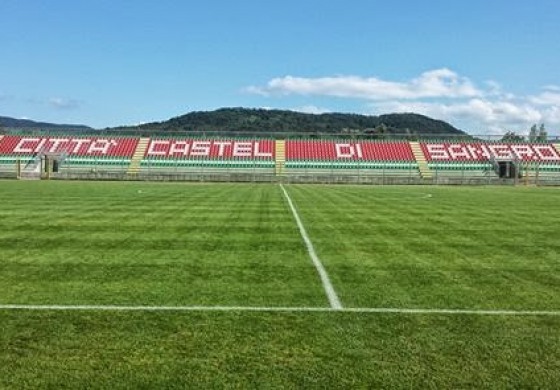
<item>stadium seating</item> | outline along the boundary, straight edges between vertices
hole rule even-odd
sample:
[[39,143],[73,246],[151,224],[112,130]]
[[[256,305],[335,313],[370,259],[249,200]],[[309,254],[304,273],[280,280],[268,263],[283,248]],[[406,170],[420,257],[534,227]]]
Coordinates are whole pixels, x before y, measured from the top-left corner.
[[406,178],[415,182],[426,180],[444,183],[449,179],[497,179],[497,168],[499,161],[510,161],[515,164],[522,176],[532,181],[560,183],[560,146],[546,143],[460,142],[422,142],[316,139],[297,139],[279,140],[251,138],[198,138],[156,137],[148,138],[108,136],[33,136],[7,135],[0,137],[0,173],[15,173],[18,160],[22,169],[32,168],[39,173],[38,161],[46,155],[58,160],[58,177],[77,177],[81,174],[108,173],[140,178],[175,176],[179,179],[203,174],[200,180],[212,179],[211,175],[222,175],[220,180],[227,180],[233,175],[246,176],[251,173],[253,181],[258,174],[268,179],[275,176],[301,179],[343,177],[384,177]]
[[287,140],[286,145],[286,175],[306,176],[313,175],[338,175],[383,176],[399,176],[418,177],[418,166],[408,142],[389,141],[385,142],[363,141],[321,140]]
[[555,163],[560,163],[560,155],[552,144],[544,143],[540,144],[518,143],[496,143],[488,142],[456,143],[442,142],[438,143],[433,142],[429,143],[421,143],[424,152],[428,161],[465,162],[487,162],[492,159],[501,160],[518,160],[524,162]]
[[273,174],[275,165],[274,141],[269,139],[228,139],[222,138],[218,139],[170,138],[152,138],[148,143],[143,160],[141,160],[139,174],[156,173],[163,174],[167,173],[182,174],[205,172],[206,174],[217,173],[247,172],[247,171]]
[[519,143],[485,142],[422,142],[421,146],[427,162],[436,177],[460,177],[487,178],[495,175],[496,163],[500,161],[513,161],[518,167],[522,175],[531,175],[531,171],[536,170],[543,172],[554,172],[555,176],[560,170],[560,154],[552,144],[546,143]]
[[39,153],[59,153],[71,156],[104,157],[130,157],[134,151],[136,144],[139,141],[135,138],[109,137],[111,138],[93,137],[32,137],[14,136],[6,135],[0,144],[0,155],[30,156]]
[[9,165],[11,170],[18,160],[26,166],[43,155],[56,155],[60,165],[60,172],[90,172],[97,169],[116,171],[124,171],[128,166],[138,142],[137,138],[113,137],[80,137],[18,136],[7,135],[0,141],[0,164]]
[[358,142],[323,140],[288,140],[286,143],[286,156],[288,160],[297,161],[315,160],[332,161],[340,160],[341,161],[391,161],[414,162],[414,157],[410,148],[407,142],[384,142],[362,141]]

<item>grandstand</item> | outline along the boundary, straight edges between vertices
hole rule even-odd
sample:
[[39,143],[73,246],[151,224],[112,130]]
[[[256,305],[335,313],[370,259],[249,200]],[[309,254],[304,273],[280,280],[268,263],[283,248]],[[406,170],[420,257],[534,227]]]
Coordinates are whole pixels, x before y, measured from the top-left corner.
[[138,138],[116,137],[109,138],[97,137],[65,137],[33,136],[29,137],[8,135],[0,139],[0,171],[4,176],[14,173],[19,177],[28,178],[41,178],[71,177],[90,174],[94,172],[101,172],[118,175],[124,175],[131,163],[133,154],[138,144]]
[[228,178],[235,174],[242,175],[249,171],[254,180],[258,178],[269,178],[273,175],[275,166],[274,153],[274,141],[267,139],[227,139],[159,138],[148,139],[145,150],[138,151],[140,158],[137,169],[128,172],[143,177],[167,177],[171,175],[177,177],[193,177],[219,180]]
[[99,136],[4,135],[0,139],[0,173],[2,177],[65,179],[175,180],[202,181],[265,181],[387,184],[527,184],[560,185],[560,146],[552,143],[511,143],[484,141],[438,141],[303,139],[276,140],[269,138],[250,137],[246,138]]

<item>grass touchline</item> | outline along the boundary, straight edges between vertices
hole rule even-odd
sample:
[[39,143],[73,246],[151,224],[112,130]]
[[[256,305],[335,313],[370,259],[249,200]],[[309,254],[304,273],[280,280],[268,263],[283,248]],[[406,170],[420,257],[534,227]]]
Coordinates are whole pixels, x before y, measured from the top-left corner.
[[45,311],[150,311],[204,312],[206,311],[229,312],[327,312],[336,313],[403,314],[436,315],[483,315],[506,316],[560,316],[560,311],[548,310],[504,310],[496,309],[492,310],[462,309],[411,308],[391,308],[387,307],[371,308],[357,308],[347,307],[343,308],[321,307],[267,307],[245,306],[146,306],[142,305],[136,306],[104,305],[35,305],[1,304],[0,310]]

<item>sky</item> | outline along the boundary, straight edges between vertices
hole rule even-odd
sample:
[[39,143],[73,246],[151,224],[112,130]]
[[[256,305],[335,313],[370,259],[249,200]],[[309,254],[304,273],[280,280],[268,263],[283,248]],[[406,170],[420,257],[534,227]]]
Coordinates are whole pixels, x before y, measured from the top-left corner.
[[414,112],[446,121],[472,134],[526,133],[532,124],[545,124],[549,134],[560,134],[560,0],[387,0],[209,0],[201,1],[175,0],[0,0],[0,115],[59,123],[85,124],[97,128],[161,121],[193,111],[205,111],[225,107],[275,108],[313,113],[338,112],[374,115],[398,112]]

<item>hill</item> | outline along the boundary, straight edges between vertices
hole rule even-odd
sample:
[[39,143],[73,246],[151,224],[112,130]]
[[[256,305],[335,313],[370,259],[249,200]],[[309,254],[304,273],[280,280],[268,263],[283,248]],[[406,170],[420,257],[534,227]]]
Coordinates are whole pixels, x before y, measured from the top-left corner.
[[[278,110],[235,108],[223,108],[213,111],[204,111],[192,112],[163,121],[143,124],[138,126],[123,126],[103,129],[104,132],[113,133],[125,131],[138,131],[145,134],[178,132],[203,133],[222,135],[246,134],[251,135],[266,135],[278,133],[309,134],[337,134],[358,135],[362,134],[382,136],[393,135],[421,135],[425,136],[438,135],[466,136],[464,132],[443,121],[430,118],[422,115],[410,113],[373,116],[337,113],[311,114],[285,110]],[[0,128],[9,129],[29,129],[56,131],[88,131],[95,130],[90,127],[82,125],[48,123],[0,116]]]
[[9,117],[0,116],[0,126],[4,128],[31,129],[58,130],[75,130],[79,131],[88,130],[92,130],[92,128],[83,125],[67,124],[58,124],[43,122],[39,122],[31,120],[25,119],[17,119]]
[[164,121],[145,124],[133,127],[121,127],[106,130],[141,130],[147,133],[154,132],[168,132],[177,131],[219,133],[225,134],[238,133],[264,134],[277,133],[316,133],[339,134],[369,134],[388,135],[392,134],[407,135],[421,134],[426,135],[444,134],[449,135],[463,135],[467,134],[443,121],[437,120],[421,115],[409,113],[372,116],[336,113],[316,114],[309,114],[284,110],[251,109],[241,108],[223,108],[214,111],[204,112],[193,112]]

